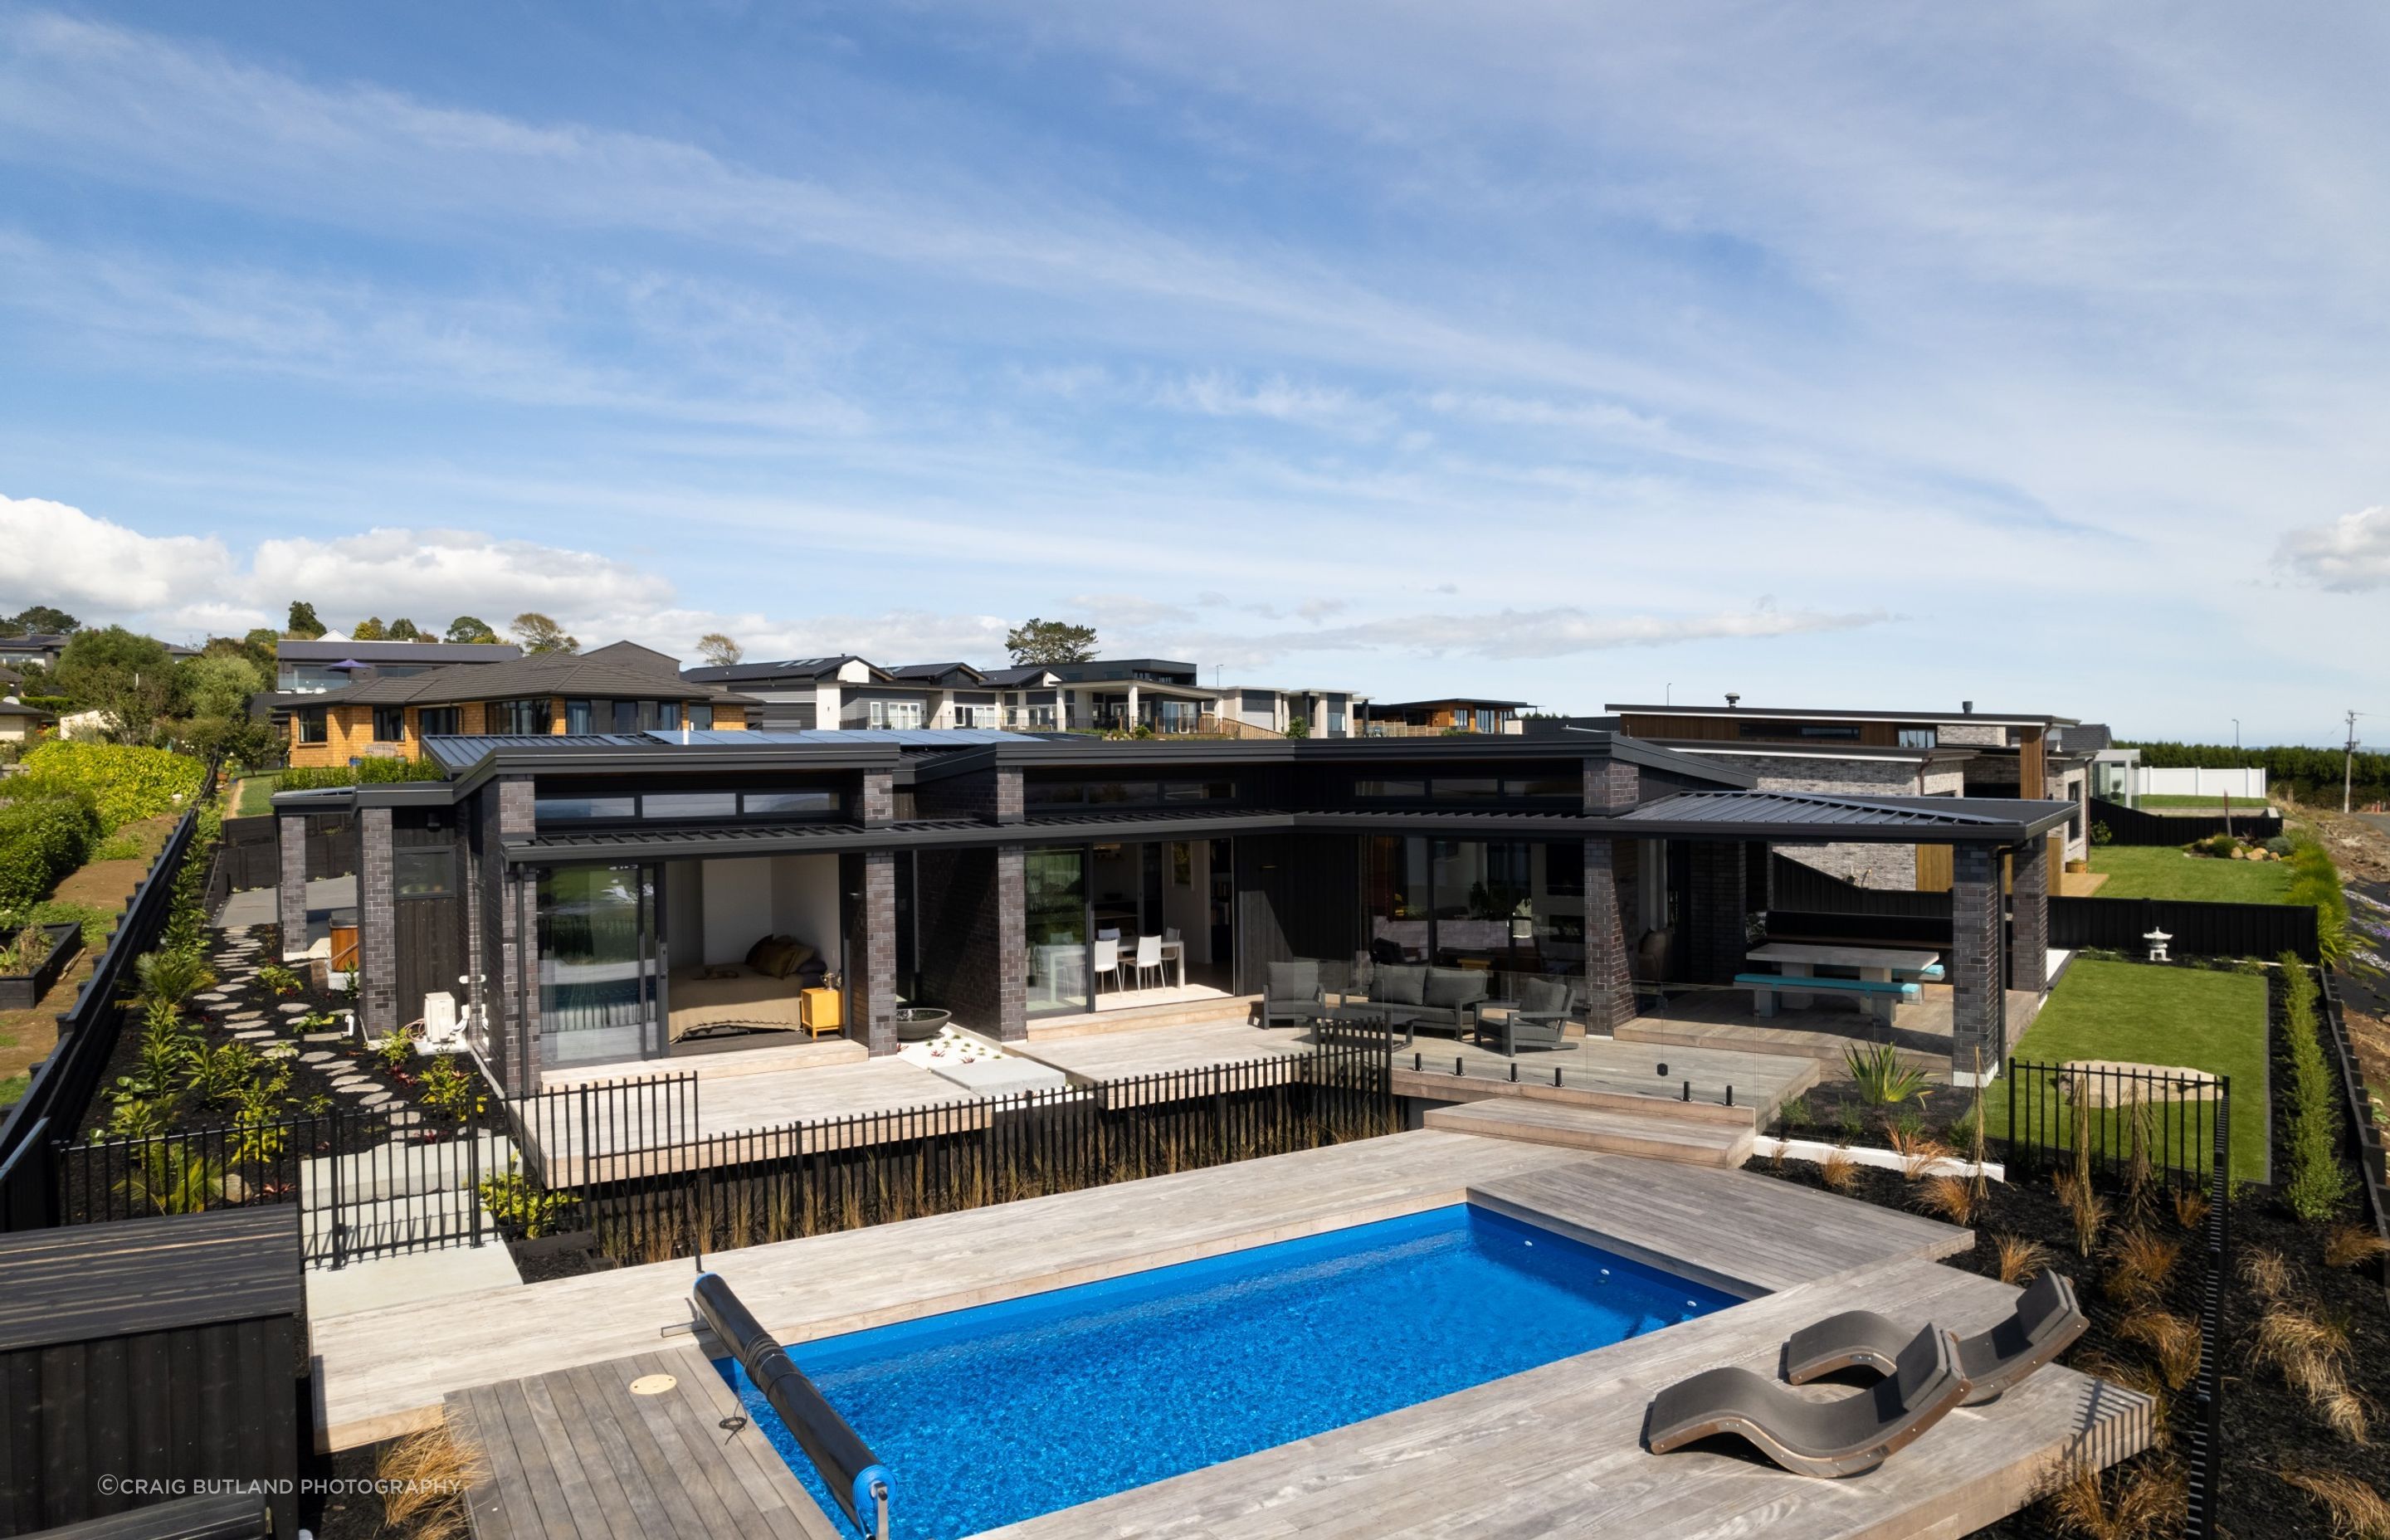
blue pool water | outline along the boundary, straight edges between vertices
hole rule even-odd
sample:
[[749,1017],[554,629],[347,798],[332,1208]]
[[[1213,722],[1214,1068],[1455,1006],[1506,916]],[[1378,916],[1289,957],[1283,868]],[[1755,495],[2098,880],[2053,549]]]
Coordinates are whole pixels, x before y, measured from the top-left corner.
[[[1633,1337],[1739,1303],[1734,1297],[1471,1205],[1461,1205],[798,1345],[790,1354],[892,1472],[892,1531],[905,1540],[951,1540],[1330,1430]],[[796,1443],[734,1361],[719,1366],[791,1467],[834,1519],[841,1515]]]

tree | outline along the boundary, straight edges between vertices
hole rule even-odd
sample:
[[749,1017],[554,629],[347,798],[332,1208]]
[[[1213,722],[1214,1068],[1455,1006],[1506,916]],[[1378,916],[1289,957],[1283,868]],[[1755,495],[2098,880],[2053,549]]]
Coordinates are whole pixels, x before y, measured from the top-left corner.
[[75,617],[53,606],[36,604],[0,622],[0,635],[19,636],[30,634],[70,634],[79,630],[79,622]]
[[501,640],[494,628],[479,618],[468,615],[461,615],[452,620],[445,630],[444,640],[453,644],[494,644]]
[[102,712],[109,736],[118,742],[148,743],[161,718],[170,714],[176,704],[180,675],[163,644],[117,625],[99,630],[77,632],[62,650],[56,671],[57,687],[79,707]]
[[390,622],[386,635],[390,640],[417,641],[430,639],[411,619],[402,617]]
[[207,653],[180,662],[177,693],[185,712],[191,717],[238,718],[246,716],[250,697],[266,688],[264,677],[249,659],[238,653]]
[[285,635],[297,639],[315,639],[324,635],[328,628],[320,622],[312,604],[303,600],[293,600],[289,608]]
[[240,640],[245,652],[269,679],[275,676],[278,661],[276,645],[281,635],[269,628],[261,627],[248,631]]
[[535,654],[550,652],[577,652],[579,646],[577,639],[565,632],[556,621],[539,612],[528,611],[515,616],[510,628],[526,652]]
[[737,664],[743,657],[743,648],[728,635],[718,631],[703,635],[697,642],[697,650],[710,666],[727,667]]
[[1098,639],[1094,627],[1033,618],[1009,632],[1005,645],[1013,663],[1021,666],[1086,662],[1095,657]]
[[351,640],[365,641],[391,639],[388,628],[378,616],[370,616],[353,625],[350,634]]

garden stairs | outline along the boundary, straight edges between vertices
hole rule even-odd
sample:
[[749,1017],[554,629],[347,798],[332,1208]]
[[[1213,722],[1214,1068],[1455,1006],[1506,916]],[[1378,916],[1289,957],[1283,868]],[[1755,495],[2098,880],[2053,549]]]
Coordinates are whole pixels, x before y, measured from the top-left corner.
[[1737,1168],[1751,1157],[1758,1131],[1759,1109],[1625,1095],[1595,1096],[1580,1091],[1559,1094],[1524,1086],[1428,1110],[1421,1118],[1424,1127],[1581,1150],[1627,1154],[1687,1164]]

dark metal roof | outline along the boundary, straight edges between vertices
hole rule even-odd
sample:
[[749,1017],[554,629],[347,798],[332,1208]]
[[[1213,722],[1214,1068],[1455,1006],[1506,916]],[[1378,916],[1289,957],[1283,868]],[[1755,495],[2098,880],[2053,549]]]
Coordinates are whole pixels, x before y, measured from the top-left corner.
[[1868,721],[1946,725],[1980,723],[1990,725],[2072,725],[2077,719],[2044,713],[2014,713],[1958,711],[1894,711],[1857,709],[1812,709],[1605,703],[1607,713],[1810,720]]
[[1901,760],[1913,762],[1957,761],[1975,757],[1987,751],[1982,745],[1954,745],[1917,748],[1825,740],[1716,739],[1646,738],[1639,739],[1677,752],[1703,756],[1740,756],[1743,757]]
[[1395,711],[1430,709],[1440,706],[1458,705],[1526,710],[1533,702],[1455,695],[1408,701],[1386,702],[1371,701],[1368,708],[1371,715]]
[[2059,728],[2052,736],[2051,749],[2058,753],[2068,755],[2097,753],[2113,746],[2111,728],[2106,724],[2077,724]]
[[291,1204],[32,1230],[0,1238],[0,1350],[18,1351],[60,1342],[129,1336],[186,1325],[303,1314],[304,1291],[298,1204]]
[[1801,792],[1745,790],[1726,792],[1684,792],[1640,805],[1611,820],[1624,832],[1686,834],[1749,830],[1753,839],[1848,840],[1913,839],[1927,841],[1974,839],[2013,842],[2062,825],[2075,811],[2072,802],[1983,798],[1868,797]]
[[684,679],[669,659],[635,646],[617,644],[585,654],[540,653],[496,662],[450,665],[403,677],[372,679],[338,692],[334,705],[443,703],[533,696],[692,700],[745,705],[753,699]]
[[475,643],[414,642],[403,640],[328,641],[285,639],[276,642],[276,660],[296,662],[311,662],[355,660],[370,662],[405,662],[440,665],[489,663],[514,660],[523,656],[520,647],[511,643]]
[[876,675],[885,680],[888,672],[855,655],[829,655],[798,659],[701,666],[681,670],[682,678],[702,683],[756,682],[780,678],[817,679],[834,674],[848,662],[861,662]]

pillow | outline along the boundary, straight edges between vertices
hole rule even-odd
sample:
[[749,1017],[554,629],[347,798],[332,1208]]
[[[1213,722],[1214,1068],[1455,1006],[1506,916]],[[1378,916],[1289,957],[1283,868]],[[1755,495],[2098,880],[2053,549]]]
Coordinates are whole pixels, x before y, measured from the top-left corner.
[[1518,987],[1520,1008],[1525,1012],[1544,1014],[1565,1013],[1570,1007],[1571,988],[1565,981],[1537,978],[1529,978],[1522,981]]
[[753,966],[758,972],[773,978],[785,978],[796,964],[793,954],[797,944],[789,938],[777,934],[765,937],[751,955]]
[[1275,1001],[1317,1000],[1321,992],[1318,964],[1316,960],[1272,961],[1266,965],[1266,998]]
[[804,969],[818,957],[815,948],[791,937],[783,936],[779,939],[785,943],[785,963],[775,975],[783,978]]
[[1376,984],[1371,997],[1380,1003],[1415,1005],[1423,1004],[1426,968],[1415,966],[1381,966],[1376,971]]
[[778,939],[772,935],[768,934],[758,938],[744,958],[746,966],[760,972],[765,970],[764,959],[767,950]]
[[1486,998],[1490,975],[1485,970],[1431,969],[1427,970],[1423,1003],[1431,1007],[1451,1007],[1471,1004]]

